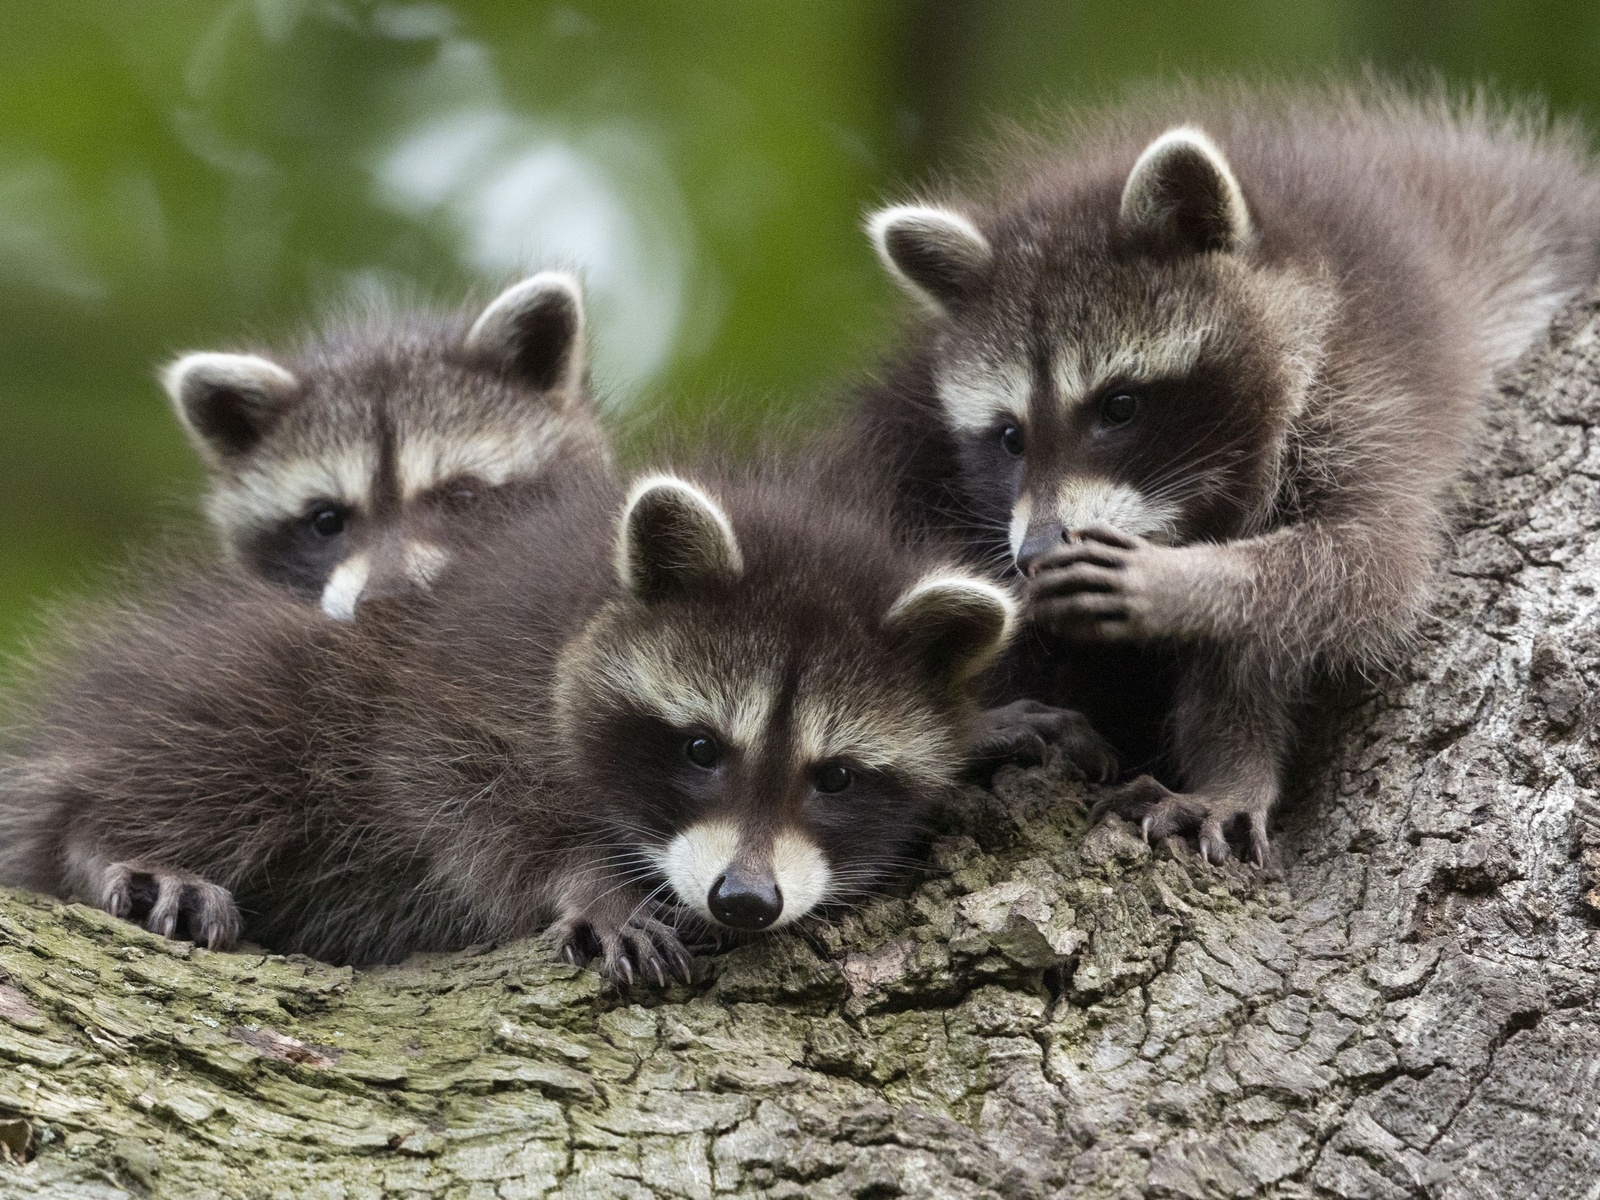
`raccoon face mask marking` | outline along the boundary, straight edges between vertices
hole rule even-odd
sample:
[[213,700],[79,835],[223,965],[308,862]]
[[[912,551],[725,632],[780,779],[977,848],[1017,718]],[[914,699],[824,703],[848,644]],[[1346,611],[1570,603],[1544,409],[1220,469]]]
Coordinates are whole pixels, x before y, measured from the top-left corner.
[[[1025,562],[1076,528],[1100,521],[1161,544],[1237,536],[1267,520],[1288,424],[1303,407],[1320,359],[1332,294],[1327,281],[1248,262],[1254,234],[1246,199],[1221,150],[1203,132],[1182,126],[1158,137],[1140,155],[1125,180],[1111,237],[1064,216],[1045,220],[1029,209],[986,219],[982,235],[967,218],[932,209],[885,210],[872,227],[880,251],[900,282],[940,281],[940,309],[928,339],[934,388],[959,461],[958,479],[967,507],[1016,561]],[[908,258],[885,239],[892,229],[917,248]],[[958,233],[969,226],[980,243]]]
[[309,522],[324,508],[335,507],[349,515],[370,511],[376,500],[374,490],[381,464],[375,447],[361,445],[331,447],[321,454],[250,465],[234,474],[229,487],[214,492],[206,507],[214,523],[227,529]]
[[[207,512],[235,557],[254,573],[321,600],[324,611],[352,616],[361,599],[429,588],[456,549],[483,533],[512,506],[481,503],[496,491],[514,497],[537,488],[556,466],[610,458],[587,396],[584,311],[577,280],[561,272],[543,272],[506,289],[466,328],[454,318],[399,313],[347,319],[304,345],[284,366],[255,354],[199,353],[183,355],[162,374],[174,408],[212,476]],[[334,579],[335,570],[358,553],[366,560]],[[330,508],[340,511],[337,530],[318,515]]]
[[955,567],[927,570],[890,594],[818,584],[820,557],[795,561],[795,542],[736,528],[720,500],[690,480],[660,474],[636,482],[622,507],[612,553],[617,592],[558,662],[554,710],[560,738],[582,749],[590,779],[615,800],[619,858],[650,865],[670,887],[678,903],[710,923],[743,930],[775,928],[883,879],[912,836],[928,799],[952,785],[962,767],[965,694],[959,687],[997,654],[1014,626],[1016,605],[1008,590]]

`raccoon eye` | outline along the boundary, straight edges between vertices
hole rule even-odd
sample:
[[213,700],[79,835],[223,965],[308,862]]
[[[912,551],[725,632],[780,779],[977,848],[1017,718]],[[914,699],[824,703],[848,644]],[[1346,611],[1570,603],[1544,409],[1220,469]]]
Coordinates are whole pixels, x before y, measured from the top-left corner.
[[1001,429],[1000,438],[1001,445],[1012,457],[1020,457],[1025,451],[1025,438],[1022,430],[1018,425],[1008,424]]
[[719,757],[719,748],[713,739],[702,735],[689,740],[685,746],[684,753],[691,763],[703,769],[711,769],[717,764]]
[[1138,411],[1138,398],[1131,393],[1117,393],[1105,398],[1101,404],[1101,418],[1106,425],[1118,426],[1126,424],[1132,420]]
[[830,794],[842,792],[853,782],[853,774],[848,768],[837,764],[831,764],[821,768],[817,774],[815,784],[818,791]]
[[343,507],[335,505],[325,505],[314,510],[309,517],[309,525],[316,534],[322,537],[330,537],[335,536],[344,530],[347,518],[347,512]]
[[446,506],[452,508],[463,508],[471,506],[478,500],[484,489],[482,484],[475,476],[461,476],[450,480],[440,488],[440,493]]

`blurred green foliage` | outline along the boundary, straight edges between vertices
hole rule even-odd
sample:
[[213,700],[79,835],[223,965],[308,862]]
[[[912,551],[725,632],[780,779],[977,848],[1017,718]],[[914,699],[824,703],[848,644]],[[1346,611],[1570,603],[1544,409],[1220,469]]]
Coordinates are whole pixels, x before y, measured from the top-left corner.
[[714,404],[734,412],[797,411],[881,341],[891,300],[857,228],[862,210],[981,138],[992,120],[1111,93],[1132,79],[1234,71],[1292,74],[1372,62],[1384,68],[1422,67],[1551,97],[1560,109],[1600,113],[1600,6],[1568,0],[1225,0],[1219,3],[1014,0],[722,0],[698,3],[282,0],[0,0],[0,647],[11,645],[38,599],[80,586],[127,545],[192,516],[200,475],[153,381],[154,367],[176,350],[282,339],[340,297],[376,289],[455,302],[471,290],[484,297],[522,267],[562,261],[585,269],[594,300],[600,378],[621,405],[681,419]]

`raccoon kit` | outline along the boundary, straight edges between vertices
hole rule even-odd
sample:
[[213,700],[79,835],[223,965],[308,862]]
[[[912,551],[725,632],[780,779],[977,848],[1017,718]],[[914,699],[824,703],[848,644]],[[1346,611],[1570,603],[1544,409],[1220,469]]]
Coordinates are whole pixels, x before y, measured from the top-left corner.
[[1002,648],[1014,622],[1009,591],[890,538],[880,512],[810,486],[757,479],[710,488],[667,474],[642,479],[624,497],[599,473],[492,536],[420,606],[389,606],[338,624],[259,579],[198,577],[78,638],[77,666],[45,673],[48,702],[21,726],[21,744],[0,767],[0,881],[82,899],[159,932],[225,948],[241,935],[275,949],[359,964],[528,934],[551,922],[559,951],[575,963],[595,956],[613,981],[687,970],[680,924],[749,931],[780,927],[827,903],[865,892],[895,869],[929,802],[957,782],[973,717],[969,680]]
[[576,280],[565,274],[547,271],[504,291],[473,323],[418,315],[371,317],[326,330],[288,358],[212,352],[185,354],[165,370],[163,380],[180,420],[209,470],[208,513],[232,556],[247,570],[317,599],[327,615],[349,620],[359,601],[429,586],[463,540],[484,526],[483,512],[510,509],[575,461],[607,461],[608,449],[587,390],[583,306]]
[[[1227,858],[1227,834],[1243,834],[1259,864],[1293,731],[1292,710],[1322,671],[1370,671],[1402,653],[1428,600],[1451,488],[1461,473],[1493,371],[1515,360],[1600,265],[1600,193],[1577,135],[1529,116],[1373,88],[1365,92],[1190,91],[1126,107],[1086,123],[1062,144],[1026,146],[986,199],[948,193],[876,212],[868,229],[886,266],[924,313],[901,356],[861,395],[850,435],[887,461],[913,514],[960,529],[972,548],[1022,570],[1027,617],[1041,634],[1017,666],[1056,701],[1108,700],[1094,715],[1119,742],[1118,720],[1158,698],[1158,774],[1127,781],[1100,801],[1153,836],[1198,832],[1202,855]],[[1096,676],[1087,691],[1039,679],[1051,662]]]

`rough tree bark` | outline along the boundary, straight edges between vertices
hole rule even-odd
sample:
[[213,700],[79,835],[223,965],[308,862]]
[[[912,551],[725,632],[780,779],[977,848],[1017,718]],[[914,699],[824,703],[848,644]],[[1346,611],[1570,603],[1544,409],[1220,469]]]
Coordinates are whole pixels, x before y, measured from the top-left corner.
[[696,987],[618,998],[530,942],[359,972],[262,954],[211,954],[156,939],[88,909],[14,894],[0,896],[0,1153],[0,1194],[56,1196],[573,1196],[1594,1197],[1600,1194],[1600,840],[1593,686],[1600,673],[1600,553],[1589,537],[1600,520],[1600,298],[1589,297],[1562,317],[1550,342],[1504,383],[1426,641],[1405,674],[1324,721],[1279,821],[1272,869],[1206,868],[1177,843],[1147,848],[1121,824],[1087,829],[1079,784],[1052,770],[1004,772],[992,792],[970,791],[935,844],[936,873],[832,927],[819,925],[707,960]]

